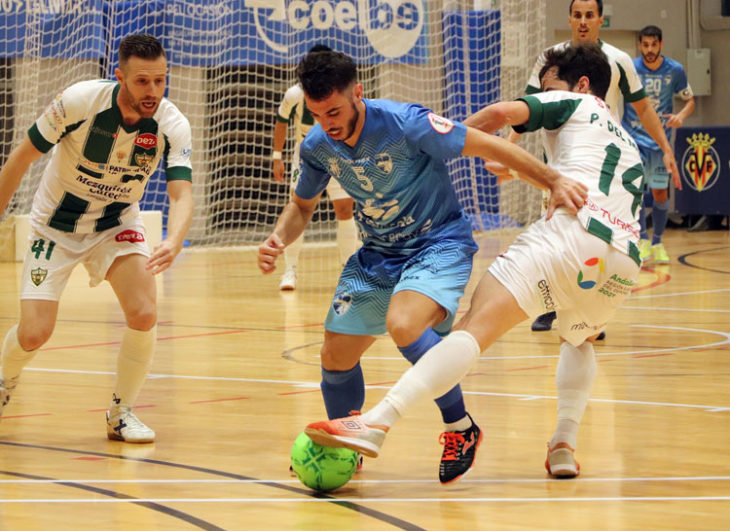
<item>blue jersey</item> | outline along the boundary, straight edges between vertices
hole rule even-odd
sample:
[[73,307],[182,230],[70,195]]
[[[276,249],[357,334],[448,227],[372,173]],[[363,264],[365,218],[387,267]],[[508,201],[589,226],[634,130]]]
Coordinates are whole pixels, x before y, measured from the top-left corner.
[[439,116],[420,105],[364,99],[366,112],[363,128],[355,146],[350,148],[345,142],[332,140],[317,123],[301,144],[300,158],[301,175],[295,194],[307,200],[324,190],[330,177],[335,178],[355,201],[355,218],[365,245],[392,254],[407,254],[440,238],[441,232],[453,232],[455,224],[471,238],[470,226],[460,207],[445,164],[444,159],[460,156],[465,145],[466,127]]
[[[670,58],[662,56],[663,62],[657,70],[650,70],[644,63],[642,57],[634,58],[634,65],[641,79],[647,96],[663,124],[667,124],[663,114],[673,114],[673,97],[678,94],[684,101],[692,98],[692,91],[688,84],[686,74],[681,64]],[[635,110],[631,104],[625,102],[622,124],[636,141],[640,148],[659,151],[659,147],[643,127]],[[668,138],[672,138],[669,129],[665,126],[665,132]]]

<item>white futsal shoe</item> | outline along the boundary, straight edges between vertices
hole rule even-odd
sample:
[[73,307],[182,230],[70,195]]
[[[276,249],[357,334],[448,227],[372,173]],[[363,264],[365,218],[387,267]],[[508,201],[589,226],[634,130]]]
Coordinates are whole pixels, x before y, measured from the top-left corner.
[[155,432],[143,423],[132,413],[131,408],[123,407],[115,407],[106,412],[108,439],[132,443],[147,443],[154,442],[155,436]]

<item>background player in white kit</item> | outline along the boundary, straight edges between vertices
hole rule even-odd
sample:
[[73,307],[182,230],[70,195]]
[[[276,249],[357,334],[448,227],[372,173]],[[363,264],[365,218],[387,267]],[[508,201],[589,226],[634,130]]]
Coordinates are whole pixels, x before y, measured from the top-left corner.
[[[288,124],[293,122],[295,130],[294,135],[295,144],[290,165],[292,193],[296,188],[300,173],[299,163],[300,145],[315,122],[306,104],[301,86],[298,82],[287,90],[279,106],[274,131],[272,160],[274,177],[277,182],[284,182],[285,171],[282,153],[285,144]],[[356,250],[358,241],[357,229],[353,217],[353,199],[346,193],[335,179],[331,179],[326,189],[327,194],[332,202],[337,221],[336,240],[340,262],[342,266]],[[298,261],[303,243],[303,234],[287,246],[284,252],[285,270],[279,286],[281,290],[292,290],[296,288]],[[310,52],[331,50],[323,45],[315,45]]]
[[[60,297],[75,266],[82,263],[89,272],[91,287],[109,280],[124,313],[127,327],[123,333],[117,367],[117,381],[107,415],[107,434],[110,439],[138,443],[154,441],[155,433],[131,413],[152,361],[156,337],[156,288],[154,275],[168,269],[181,249],[192,218],[191,172],[191,131],[187,119],[164,97],[167,71],[166,55],[160,43],[151,35],[131,35],[123,39],[119,48],[119,67],[115,72],[118,82],[98,80],[80,82],[62,91],[32,126],[23,142],[12,152],[0,173],[0,213],[4,210],[32,161],[54,148],[33,201],[31,217],[32,232],[21,281],[20,322],[6,333],[2,349],[2,374],[0,378],[0,414],[17,385],[21,371],[51,335],[55,326]],[[149,254],[138,203],[151,176],[164,156],[170,206],[166,239]]]
[[[583,43],[597,43],[607,56],[611,70],[611,80],[604,99],[614,116],[618,119],[621,97],[627,106],[632,108],[644,128],[654,141],[661,152],[659,156],[671,173],[678,178],[678,171],[673,151],[660,120],[642,86],[641,79],[637,73],[632,59],[628,54],[604,41],[600,40],[599,33],[603,23],[603,0],[571,0],[569,6],[569,23],[571,30],[571,40],[557,44],[548,49],[559,49]],[[525,91],[528,95],[541,91],[541,82],[539,74],[544,64],[542,53],[536,61]],[[536,318],[532,325],[532,331],[546,331],[551,329],[555,316],[555,312],[547,312]],[[513,131],[510,135],[510,140],[515,142],[520,135]]]
[[546,468],[554,476],[575,477],[580,469],[573,456],[579,426],[597,370],[592,342],[636,283],[640,267],[638,251],[638,216],[643,175],[637,146],[608,109],[603,99],[610,79],[610,66],[597,44],[586,44],[547,51],[546,63],[540,74],[543,92],[514,101],[492,104],[468,119],[467,124],[492,133],[509,124],[524,132],[543,128],[545,150],[549,166],[588,187],[588,197],[576,216],[560,208],[552,217],[554,202],[546,216],[533,224],[492,264],[473,294],[471,308],[449,336],[430,349],[398,382],[374,408],[358,416],[310,424],[305,432],[318,443],[333,446],[345,446],[369,456],[377,456],[388,430],[413,402],[440,394],[465,376],[484,349],[517,324],[548,309],[557,310],[562,341],[556,378],[558,391],[558,423],[548,448]]

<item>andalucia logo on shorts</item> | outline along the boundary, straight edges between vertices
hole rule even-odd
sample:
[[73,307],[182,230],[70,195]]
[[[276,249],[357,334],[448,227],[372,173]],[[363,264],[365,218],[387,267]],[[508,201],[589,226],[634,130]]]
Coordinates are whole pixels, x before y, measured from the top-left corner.
[[[585,290],[588,290],[594,287],[597,283],[598,279],[603,272],[604,274],[605,268],[602,258],[594,257],[585,261],[584,265],[589,266],[584,276],[584,270],[579,270],[577,278],[577,283],[579,287]],[[591,278],[595,278],[595,280],[591,280]]]
[[34,284],[38,286],[46,279],[48,271],[40,267],[35,269],[31,270],[31,279]]

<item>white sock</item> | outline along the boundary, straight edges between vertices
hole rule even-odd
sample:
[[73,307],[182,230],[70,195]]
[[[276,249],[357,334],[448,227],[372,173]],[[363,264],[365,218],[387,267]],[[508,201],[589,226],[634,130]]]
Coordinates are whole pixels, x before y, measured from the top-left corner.
[[345,220],[338,220],[337,225],[337,233],[336,238],[340,261],[344,265],[353,253],[354,254],[358,247],[358,241],[357,230],[354,218],[352,218]]
[[554,448],[558,444],[562,442],[567,443],[571,448],[576,449],[577,437],[579,424],[571,419],[559,419],[554,433],[550,441],[550,448]]
[[[458,383],[469,371],[478,358],[481,351],[475,338],[467,332],[461,330],[452,333],[432,348],[418,360],[416,364],[407,370],[379,404],[364,416],[364,421],[368,424],[379,424],[390,426],[413,404],[422,400],[439,398]],[[389,407],[384,406],[380,407],[383,401],[387,403]]]
[[156,339],[157,325],[145,332],[126,327],[122,340],[117,365],[117,380],[112,403],[112,407],[133,407],[136,402],[148,372],[153,356]]
[[285,267],[287,271],[291,269],[296,269],[298,265],[299,256],[303,245],[303,241],[304,237],[302,233],[296,240],[292,242],[284,249]]
[[560,349],[560,355],[556,375],[556,382],[558,394],[558,425],[551,441],[551,447],[560,442],[565,442],[574,448],[577,440],[577,430],[587,405],[593,383],[597,373],[594,348],[591,342],[585,342],[578,347],[574,347],[567,342],[562,342]]
[[19,345],[17,331],[19,326],[16,324],[7,333],[2,346],[1,356],[2,362],[2,377],[7,385],[13,385],[12,381],[16,381],[25,365],[32,360],[38,351],[38,349],[31,351],[26,351]]
[[451,432],[461,431],[465,431],[470,428],[473,424],[472,420],[467,414],[463,418],[455,422],[449,423],[445,423],[444,426],[445,427],[444,431]]

